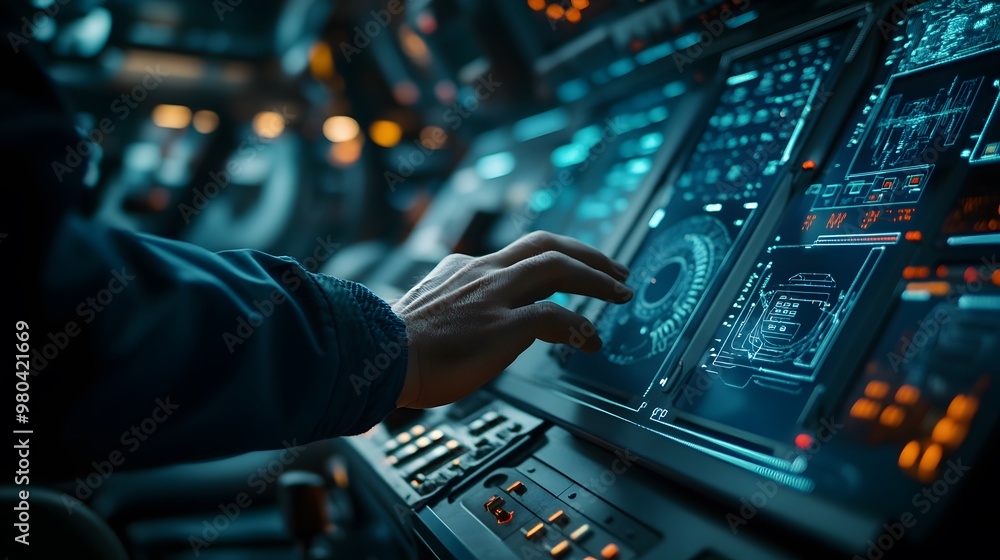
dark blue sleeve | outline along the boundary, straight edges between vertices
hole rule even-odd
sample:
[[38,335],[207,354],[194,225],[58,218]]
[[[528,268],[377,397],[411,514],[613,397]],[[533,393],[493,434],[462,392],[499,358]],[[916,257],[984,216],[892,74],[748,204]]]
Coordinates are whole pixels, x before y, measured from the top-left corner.
[[125,454],[128,468],[208,458],[364,432],[393,411],[405,377],[407,354],[406,328],[389,306],[361,285],[310,272],[293,259],[247,250],[215,253],[185,243],[108,228],[70,215],[57,233],[43,273],[46,314],[77,323],[82,334],[71,337],[73,363],[62,362],[62,354],[49,361],[40,373],[75,378],[64,385],[79,388],[68,400],[57,427],[60,448],[81,459],[105,457],[116,450]]

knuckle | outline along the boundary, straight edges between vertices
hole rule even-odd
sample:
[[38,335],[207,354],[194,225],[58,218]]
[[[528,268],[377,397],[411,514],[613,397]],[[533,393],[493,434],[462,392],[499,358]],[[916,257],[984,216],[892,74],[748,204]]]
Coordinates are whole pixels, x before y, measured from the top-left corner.
[[569,259],[570,258],[560,252],[553,250],[548,250],[541,253],[537,256],[537,265],[543,268],[564,266]]
[[461,265],[467,262],[471,258],[467,255],[457,253],[453,253],[446,256],[441,262],[442,265],[448,265],[452,266]]
[[547,249],[554,245],[555,238],[550,232],[539,230],[528,234],[523,238],[525,242],[533,246],[538,247],[543,249]]

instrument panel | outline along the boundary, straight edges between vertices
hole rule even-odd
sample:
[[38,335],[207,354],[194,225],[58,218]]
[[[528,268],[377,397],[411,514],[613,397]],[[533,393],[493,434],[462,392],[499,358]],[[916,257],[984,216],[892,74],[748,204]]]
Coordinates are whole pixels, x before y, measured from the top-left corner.
[[[950,488],[988,488],[962,465],[988,464],[998,413],[996,353],[1000,352],[1000,190],[1000,18],[1000,3],[963,0],[931,0],[917,5],[880,3],[849,5],[782,26],[747,20],[771,32],[697,60],[690,68],[667,55],[602,94],[559,108],[571,116],[531,152],[537,167],[515,171],[533,177],[502,208],[486,244],[498,246],[531,229],[547,229],[592,243],[630,264],[634,298],[623,306],[555,298],[591,318],[604,346],[595,355],[537,343],[483,392],[528,429],[492,443],[478,467],[441,478],[423,491],[411,476],[405,502],[417,512],[424,540],[438,539],[456,556],[486,547],[498,557],[620,557],[637,558],[798,557],[816,547],[872,558],[899,550],[949,550],[945,530],[959,535],[969,491]],[[415,423],[378,431],[356,444],[365,458],[382,457],[400,435],[447,420],[446,433],[461,433],[464,416],[445,411]],[[582,31],[546,37],[548,62],[562,49],[639,7],[605,7]],[[379,476],[400,487],[399,474],[377,469]],[[522,16],[545,19],[549,3]]]

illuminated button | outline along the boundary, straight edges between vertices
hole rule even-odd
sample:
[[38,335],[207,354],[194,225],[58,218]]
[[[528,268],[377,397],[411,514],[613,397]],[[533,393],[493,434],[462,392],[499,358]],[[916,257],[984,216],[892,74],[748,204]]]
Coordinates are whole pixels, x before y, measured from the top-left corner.
[[425,448],[433,443],[428,437],[422,436],[417,438],[415,442],[416,447],[421,449]]
[[579,541],[590,535],[590,529],[589,524],[583,524],[572,532],[569,537],[574,541]]
[[973,283],[978,282],[980,278],[979,273],[976,267],[970,266],[965,271],[963,275],[964,280],[968,283]]
[[565,525],[569,523],[569,517],[565,514],[563,510],[559,510],[549,516],[548,519],[549,522],[555,524]]
[[912,468],[916,463],[917,459],[920,455],[921,447],[920,443],[916,440],[912,440],[904,447],[899,456],[898,461],[898,465],[903,469],[907,470]]
[[511,493],[522,494],[526,492],[526,488],[522,481],[517,481],[507,487],[506,492]]
[[905,232],[904,238],[908,241],[914,242],[918,242],[922,240],[922,232],[918,230],[913,230]]
[[428,435],[429,438],[433,441],[437,441],[443,438],[443,434],[444,435],[442,431],[438,429],[431,431]]
[[550,551],[551,556],[557,558],[562,556],[569,552],[570,548],[570,544],[568,540],[563,540],[551,548]]
[[882,399],[889,393],[889,384],[883,381],[873,380],[868,383],[864,391],[865,395],[873,399]]
[[408,432],[404,432],[397,435],[395,439],[400,444],[405,444],[411,442],[412,436]]
[[486,422],[480,419],[477,419],[469,424],[468,430],[474,435],[477,435],[485,431],[486,426]]
[[977,398],[973,396],[959,394],[954,397],[948,407],[947,411],[947,415],[954,419],[967,422],[971,420],[977,411],[979,402]]
[[601,549],[601,557],[606,560],[612,560],[616,559],[619,555],[620,550],[618,546],[614,543],[610,543]]
[[898,406],[894,405],[888,405],[882,412],[879,418],[880,424],[889,427],[897,427],[901,425],[905,417],[905,410]]
[[921,479],[926,480],[932,479],[936,473],[939,464],[943,455],[943,448],[938,444],[931,444],[925,451],[919,463],[918,469],[918,473]]
[[424,426],[420,425],[417,425],[411,428],[410,432],[413,437],[418,437],[423,435],[426,431]]
[[881,409],[881,405],[867,398],[859,398],[854,404],[850,411],[850,416],[856,418],[866,420],[872,420],[876,418]]
[[524,532],[526,539],[531,540],[541,535],[545,534],[545,526],[543,522],[540,522]]
[[896,391],[895,398],[896,402],[905,405],[912,405],[916,403],[920,395],[920,390],[912,385],[903,385]]
[[953,449],[958,447],[964,439],[968,432],[968,428],[966,424],[957,421],[947,416],[938,421],[934,427],[932,432],[931,439],[935,442]]

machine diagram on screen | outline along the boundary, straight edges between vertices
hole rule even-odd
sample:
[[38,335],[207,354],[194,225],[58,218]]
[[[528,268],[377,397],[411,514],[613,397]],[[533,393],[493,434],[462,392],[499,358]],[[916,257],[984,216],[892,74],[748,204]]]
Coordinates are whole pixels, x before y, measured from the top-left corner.
[[953,75],[946,86],[928,87],[919,75],[892,76],[865,124],[865,132],[858,144],[843,183],[812,185],[810,194],[815,194],[812,210],[824,209],[911,204],[918,203],[941,155],[956,148],[986,80],[984,75]]
[[869,248],[854,248],[836,259],[845,266],[833,267],[813,247],[772,247],[769,262],[758,264],[758,270],[748,282],[733,308],[734,313],[724,324],[728,332],[718,345],[710,349],[705,370],[716,375],[728,386],[744,387],[751,382],[776,388],[794,388],[800,384],[814,381],[817,370],[848,316],[854,308],[885,248],[880,246]]

